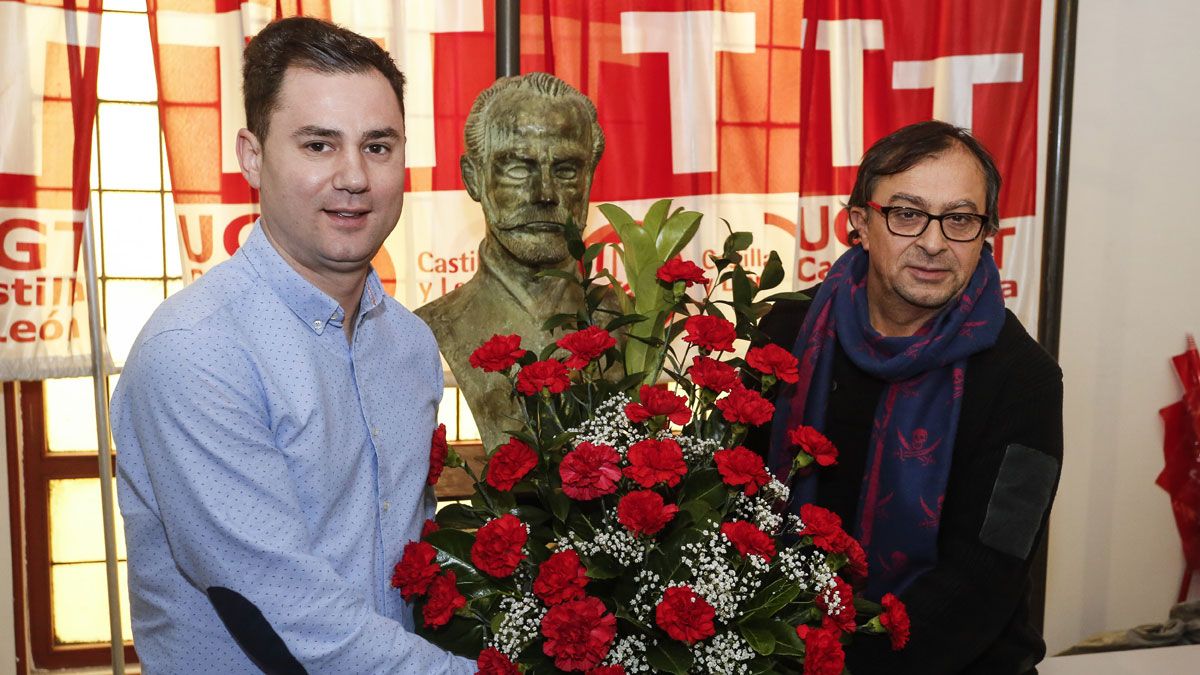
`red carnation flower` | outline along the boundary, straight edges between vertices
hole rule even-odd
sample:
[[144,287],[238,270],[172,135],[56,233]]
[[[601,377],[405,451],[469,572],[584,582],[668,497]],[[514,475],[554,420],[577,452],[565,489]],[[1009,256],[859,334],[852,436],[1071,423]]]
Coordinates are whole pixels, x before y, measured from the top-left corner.
[[623,666],[619,664],[603,666],[586,671],[585,675],[626,675],[626,672]]
[[687,472],[687,466],[684,460],[682,450],[678,443],[672,439],[647,439],[634,444],[628,449],[627,458],[630,465],[624,468],[624,475],[646,489],[664,482],[669,487],[674,487]]
[[584,597],[584,589],[588,580],[586,572],[576,551],[567,549],[556,552],[539,566],[538,575],[533,584],[534,594],[549,606]]
[[618,521],[632,533],[652,536],[656,534],[674,518],[679,509],[675,504],[664,504],[664,500],[658,493],[648,490],[630,492],[619,500],[617,509]]
[[524,443],[516,438],[510,438],[509,442],[499,447],[493,455],[488,459],[486,482],[493,487],[501,491],[508,491],[539,463],[537,453]]
[[711,315],[693,315],[686,320],[684,341],[695,344],[700,348],[712,351],[733,351],[733,341],[737,338],[735,325],[722,317]]
[[614,493],[622,474],[618,464],[620,456],[614,448],[604,445],[583,442],[564,457],[559,467],[563,492],[572,499],[583,501]]
[[424,625],[432,629],[446,624],[457,610],[466,606],[466,599],[457,589],[455,572],[448,570],[435,579],[430,585],[427,598],[423,610]]
[[771,560],[776,553],[775,544],[771,537],[751,522],[739,520],[721,524],[721,531],[744,558],[754,554],[767,561]]
[[706,356],[695,356],[693,360],[693,365],[687,372],[694,384],[714,392],[727,392],[742,385],[734,367],[728,364]]
[[880,622],[888,631],[893,651],[904,647],[908,641],[910,633],[910,620],[905,605],[894,595],[890,593],[884,595],[881,602],[884,611],[880,616]]
[[404,600],[409,603],[414,598],[425,594],[434,579],[441,571],[440,566],[435,563],[436,551],[431,544],[421,541],[406,544],[400,561],[395,565],[391,583],[392,587],[399,589]]
[[708,280],[702,268],[690,261],[686,261],[679,257],[675,257],[667,262],[658,269],[656,277],[669,285],[679,281],[685,282],[685,287],[689,287],[695,284],[706,284]]
[[474,368],[481,369],[487,372],[496,372],[505,371],[526,354],[527,350],[520,348],[521,336],[515,334],[507,335],[500,335],[494,334],[491,338],[473,352],[469,357],[469,363]]
[[505,514],[486,523],[476,532],[476,539],[471,548],[472,563],[480,570],[496,578],[509,577],[524,558],[523,548],[526,542],[528,533],[523,523],[513,514]]
[[432,435],[431,441],[429,470],[427,480],[427,485],[436,485],[444,468],[446,459],[448,455],[448,445],[446,435],[446,428],[444,424],[439,424],[435,429]]
[[856,628],[855,622],[856,610],[853,604],[853,593],[851,588],[841,577],[835,576],[832,584],[820,592],[815,599],[815,604],[820,607],[838,628],[844,632],[853,632]]
[[745,495],[750,496],[755,494],[760,487],[764,486],[770,482],[770,477],[766,470],[763,460],[759,455],[743,447],[739,446],[734,448],[717,451],[713,456],[714,461],[724,483],[733,487],[742,487]]
[[811,536],[815,546],[828,551],[834,548],[846,534],[842,528],[841,518],[836,514],[824,508],[811,504],[805,504],[800,507],[800,516],[803,527],[796,533],[801,536]]
[[804,675],[841,675],[845,666],[845,655],[843,647],[840,641],[840,632],[836,627],[826,626],[819,628],[811,628],[806,625],[801,625],[796,628],[798,634],[805,643],[805,654]]
[[425,539],[431,534],[438,531],[440,528],[438,524],[432,519],[426,519],[423,524],[420,536],[421,539]]
[[691,413],[685,396],[678,395],[664,389],[649,385],[642,385],[639,390],[638,397],[641,402],[632,402],[626,405],[625,412],[629,419],[636,423],[644,422],[652,417],[665,416],[673,423],[681,426],[687,424],[691,417]]
[[555,343],[572,354],[565,362],[565,366],[569,368],[581,369],[600,356],[608,349],[616,345],[616,340],[609,332],[598,326],[590,326],[582,330],[564,336]]
[[545,639],[542,649],[546,655],[552,657],[557,668],[566,671],[586,670],[597,666],[607,656],[616,633],[615,617],[598,598],[585,597],[581,599],[569,601],[551,607],[542,618],[541,631]]
[[746,362],[754,369],[766,375],[771,375],[784,382],[791,383],[797,382],[799,378],[797,369],[798,361],[790,352],[774,344],[768,344],[761,347],[750,348],[746,356]]
[[836,463],[838,451],[835,445],[825,436],[813,427],[809,426],[799,426],[788,431],[788,438],[791,444],[798,446],[800,450],[811,456],[816,463],[821,466],[830,466]]
[[552,394],[557,394],[567,389],[570,383],[567,367],[555,359],[547,359],[547,360],[535,362],[524,367],[518,373],[517,389],[523,394],[529,396],[535,395],[547,390]]
[[714,622],[715,610],[703,597],[697,594],[689,586],[676,586],[666,589],[655,611],[656,623],[673,639],[691,645],[715,634]]
[[731,423],[756,426],[769,422],[774,412],[774,406],[757,392],[742,387],[734,389],[726,396],[716,401],[715,405],[722,413],[725,419]]
[[860,543],[843,530],[840,535],[834,535],[834,539],[830,543],[829,552],[843,554],[848,558],[846,568],[851,575],[857,578],[863,579],[867,578],[868,566],[865,552]]
[[481,651],[476,661],[478,669],[476,675],[519,675],[520,671],[517,667],[506,655],[494,648],[490,647]]

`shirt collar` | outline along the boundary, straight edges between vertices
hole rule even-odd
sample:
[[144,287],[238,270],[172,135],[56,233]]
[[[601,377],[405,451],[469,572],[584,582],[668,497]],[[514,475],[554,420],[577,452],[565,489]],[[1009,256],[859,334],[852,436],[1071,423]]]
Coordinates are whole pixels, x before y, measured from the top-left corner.
[[[344,318],[344,313],[338,302],[304,278],[286,262],[266,237],[260,222],[256,222],[249,236],[239,251],[247,260],[255,271],[294,314],[299,318],[316,334],[320,334],[332,323],[340,327]],[[359,307],[359,315],[364,316],[382,302],[384,293],[382,284],[373,268],[368,273]]]

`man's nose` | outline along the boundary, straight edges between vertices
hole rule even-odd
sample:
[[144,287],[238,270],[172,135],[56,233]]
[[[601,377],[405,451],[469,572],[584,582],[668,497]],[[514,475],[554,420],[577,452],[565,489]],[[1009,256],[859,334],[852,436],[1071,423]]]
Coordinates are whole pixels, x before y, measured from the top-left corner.
[[949,245],[942,230],[942,220],[931,218],[925,230],[917,239],[917,245],[929,255],[935,255],[948,248]]
[[531,199],[533,203],[547,205],[557,205],[559,201],[558,189],[551,172],[551,167],[547,166],[542,166],[534,175],[533,179]]
[[353,193],[358,193],[366,191],[369,184],[366,171],[365,159],[359,151],[346,151],[338,160],[338,166],[333,178],[333,188]]

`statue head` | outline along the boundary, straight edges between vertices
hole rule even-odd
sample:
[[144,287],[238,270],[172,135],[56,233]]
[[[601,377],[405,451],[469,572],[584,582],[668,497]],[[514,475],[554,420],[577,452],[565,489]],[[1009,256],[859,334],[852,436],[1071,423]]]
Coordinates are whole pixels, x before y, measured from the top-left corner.
[[597,121],[596,108],[588,98],[562,80],[546,73],[534,73],[500,79],[477,97],[467,119],[464,133],[466,150],[460,161],[463,180],[469,195],[483,207],[488,234],[510,258],[529,267],[549,267],[561,263],[568,255],[562,225],[570,218],[581,227],[585,221],[593,173],[603,152],[605,139]]

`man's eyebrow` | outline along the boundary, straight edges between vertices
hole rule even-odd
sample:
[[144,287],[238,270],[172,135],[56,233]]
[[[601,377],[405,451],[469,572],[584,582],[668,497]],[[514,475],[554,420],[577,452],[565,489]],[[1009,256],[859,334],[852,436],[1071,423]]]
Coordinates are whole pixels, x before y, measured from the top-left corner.
[[922,197],[905,193],[895,193],[890,197],[889,202],[893,202],[899,200],[907,202],[923,209],[928,209],[929,203]]
[[400,139],[400,133],[395,129],[391,127],[387,127],[380,129],[375,129],[365,132],[362,136],[362,142],[384,139]]
[[313,125],[307,125],[294,131],[292,136],[297,138],[310,137],[315,137],[337,139],[342,138],[342,132],[336,130]]
[[943,210],[947,212],[957,209],[964,208],[971,209],[972,211],[979,212],[979,207],[972,199],[966,198],[950,201],[944,205]]

